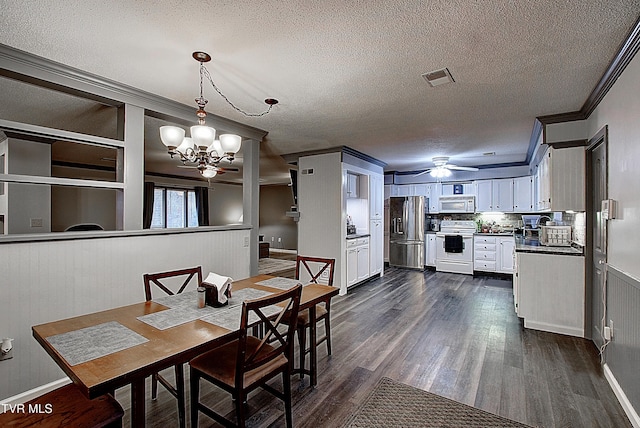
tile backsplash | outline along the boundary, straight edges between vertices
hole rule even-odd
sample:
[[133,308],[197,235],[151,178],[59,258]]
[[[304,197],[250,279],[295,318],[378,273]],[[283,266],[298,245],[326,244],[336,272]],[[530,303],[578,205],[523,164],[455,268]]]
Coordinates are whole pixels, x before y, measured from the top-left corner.
[[[444,220],[471,220],[476,222],[480,221],[483,224],[487,224],[500,230],[509,229],[516,229],[522,227],[522,214],[508,213],[478,213],[476,214],[430,214],[429,217]],[[572,225],[573,241],[580,245],[585,245],[586,229],[586,214],[583,212],[575,213],[557,212],[555,213],[541,213],[540,216],[546,216],[554,220],[559,225]],[[529,213],[526,215],[539,215],[536,213]],[[543,217],[543,223],[547,218]]]

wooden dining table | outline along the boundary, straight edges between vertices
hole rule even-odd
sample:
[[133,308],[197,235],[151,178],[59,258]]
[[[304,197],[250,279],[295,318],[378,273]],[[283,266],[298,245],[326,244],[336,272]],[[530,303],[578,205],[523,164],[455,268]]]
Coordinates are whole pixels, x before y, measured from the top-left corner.
[[[235,339],[238,335],[239,321],[235,330],[217,325],[213,322],[196,319],[162,330],[138,319],[170,308],[153,300],[39,325],[32,327],[33,336],[53,359],[88,398],[95,398],[127,385],[131,385],[131,426],[140,427],[145,426],[145,378],[154,373],[179,363],[186,363],[199,354]],[[63,335],[106,324],[114,325],[145,341],[136,345],[85,361],[73,364],[68,361],[51,342]],[[310,375],[312,387],[317,384],[316,319],[316,304],[328,301],[339,292],[339,288],[318,284],[308,284],[303,287],[300,305],[300,310],[308,309],[311,327],[310,335],[311,350],[309,369],[296,368]],[[273,293],[283,289],[256,284],[275,277],[267,275],[259,275],[233,282],[233,290],[255,289]],[[98,346],[109,346],[103,343]]]

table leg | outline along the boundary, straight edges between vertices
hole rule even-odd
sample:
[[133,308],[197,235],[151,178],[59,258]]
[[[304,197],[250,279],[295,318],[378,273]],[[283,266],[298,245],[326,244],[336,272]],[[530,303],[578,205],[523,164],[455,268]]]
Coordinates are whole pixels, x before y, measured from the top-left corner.
[[310,383],[312,387],[317,386],[317,356],[316,333],[316,305],[312,305],[309,309],[310,333],[309,341],[310,343]]
[[145,402],[145,377],[133,380],[131,384],[131,427],[137,428],[145,426],[146,419]]

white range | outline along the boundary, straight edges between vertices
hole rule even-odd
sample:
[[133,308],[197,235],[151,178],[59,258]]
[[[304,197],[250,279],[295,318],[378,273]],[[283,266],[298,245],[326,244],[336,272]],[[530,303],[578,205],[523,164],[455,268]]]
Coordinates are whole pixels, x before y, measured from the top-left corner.
[[442,220],[440,227],[440,231],[436,233],[436,271],[466,274],[473,274],[474,265],[473,262],[473,237],[476,230],[476,224],[474,221],[462,220]]

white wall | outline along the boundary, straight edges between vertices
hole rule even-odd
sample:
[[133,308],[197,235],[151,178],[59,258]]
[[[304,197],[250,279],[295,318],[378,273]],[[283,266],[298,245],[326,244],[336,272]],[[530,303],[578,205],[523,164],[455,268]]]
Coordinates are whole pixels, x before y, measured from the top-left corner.
[[[341,153],[329,153],[320,155],[307,156],[299,158],[298,189],[298,203],[300,215],[298,226],[298,253],[302,255],[332,258],[336,259],[334,286],[339,287],[345,282],[346,276],[344,267],[342,263],[345,250],[344,240],[346,225],[346,217],[343,213],[343,177],[341,157]],[[313,175],[303,174],[303,170],[312,168]]]
[[204,276],[210,271],[240,279],[249,276],[249,247],[243,247],[244,239],[250,236],[250,229],[234,230],[83,239],[19,243],[0,243],[0,337],[14,337],[13,359],[0,362],[0,400],[65,377],[65,375],[32,337],[31,326],[111,308],[144,301],[143,274],[202,265]]
[[619,218],[609,222],[608,228],[609,238],[608,263],[636,279],[640,279],[640,214],[640,171],[638,165],[640,161],[640,56],[636,55],[635,59],[631,62],[612,88],[588,119],[589,137],[594,136],[603,126],[608,125],[609,138],[608,155],[608,165],[609,179],[608,183],[609,197],[618,201]]

